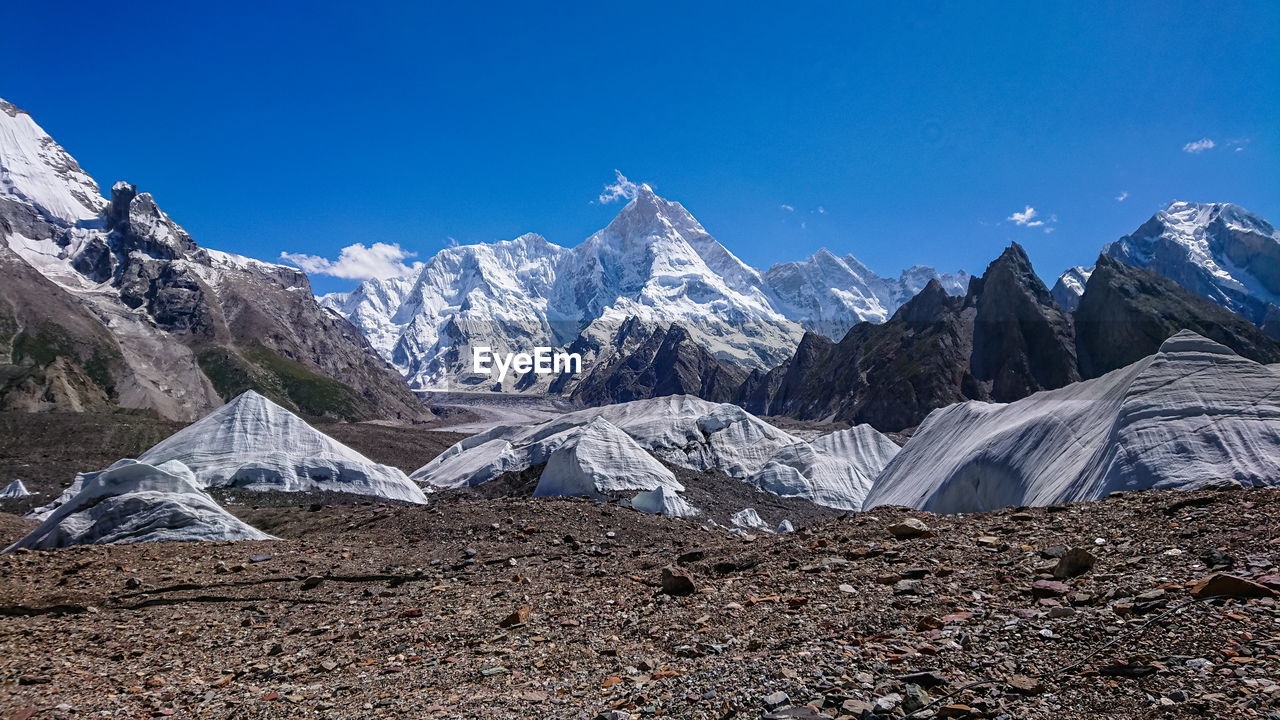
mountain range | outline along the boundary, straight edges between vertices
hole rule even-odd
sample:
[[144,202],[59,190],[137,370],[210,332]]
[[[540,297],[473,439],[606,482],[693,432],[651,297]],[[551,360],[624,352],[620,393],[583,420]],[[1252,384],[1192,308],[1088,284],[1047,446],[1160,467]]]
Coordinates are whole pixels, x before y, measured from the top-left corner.
[[1242,317],[1146,269],[1130,266],[1102,254],[1073,313],[1061,308],[1034,271],[1024,250],[1014,243],[975,280],[964,297],[951,297],[934,281],[883,324],[859,323],[838,344],[811,332],[805,335],[792,358],[767,373],[754,372],[739,391],[738,404],[758,415],[784,415],[804,419],[867,423],[882,431],[899,431],[919,425],[933,410],[969,400],[1009,402],[1109,372],[1156,353],[1165,340],[1180,330],[1192,330],[1251,360],[1264,363],[1280,362],[1280,344]]
[[[977,278],[916,265],[895,277],[881,277],[853,258],[821,250],[806,259],[757,271],[720,244],[681,204],[663,199],[642,183],[611,223],[571,249],[529,233],[509,241],[446,248],[402,277],[366,281],[351,292],[314,298],[306,274],[293,268],[202,248],[143,191],[119,181],[105,199],[93,179],[22,110],[0,101],[0,403],[0,409],[145,410],[173,419],[194,419],[249,389],[307,417],[339,419],[419,419],[426,413],[410,389],[455,388],[557,394],[587,406],[682,394],[741,405],[756,414],[871,424],[884,432],[913,428],[933,409],[968,400],[1007,402],[1107,373],[1153,354],[1171,334],[1189,329],[1258,363],[1280,362],[1280,346],[1265,333],[1280,328],[1280,232],[1235,204],[1174,202],[1132,233],[1106,245],[1095,266],[1068,269],[1051,291],[1039,280],[1023,248],[1011,246]],[[501,382],[471,370],[471,348],[483,345],[500,354],[553,346],[581,354],[583,371],[559,376],[511,372]]]
[[317,305],[305,274],[296,269],[202,248],[145,193],[124,182],[115,183],[108,200],[75,160],[21,109],[0,100],[0,360],[0,409],[143,410],[171,419],[194,420],[246,390],[256,390],[305,415],[335,419],[421,418],[426,412],[395,370],[382,360],[353,325]]
[[[1280,251],[1280,233],[1271,224],[1241,207],[1230,203],[1196,203],[1176,201],[1154,215],[1133,233],[1105,245],[1102,254],[1130,265],[1149,269],[1174,281],[1186,289],[1233,311],[1280,338]],[[1075,267],[1064,272],[1054,289],[1054,295],[1065,308],[1072,309],[1082,294],[1092,268]]]
[[944,276],[927,267],[915,266],[896,278],[881,278],[849,255],[842,259],[823,249],[805,261],[778,264],[764,273],[747,265],[718,242],[681,204],[658,197],[648,185],[642,184],[612,222],[576,247],[565,248],[531,233],[509,241],[446,248],[404,277],[366,281],[352,292],[324,296],[321,303],[348,318],[415,388],[472,387],[482,389],[546,391],[547,383],[518,385],[512,376],[501,383],[470,371],[471,348],[482,345],[509,352],[574,343],[595,351],[611,347],[620,329],[633,318],[649,329],[678,323],[691,339],[715,358],[741,368],[766,370],[787,358],[806,330],[838,337],[859,321],[882,321],[933,278],[952,291],[962,294],[969,278],[964,272]]

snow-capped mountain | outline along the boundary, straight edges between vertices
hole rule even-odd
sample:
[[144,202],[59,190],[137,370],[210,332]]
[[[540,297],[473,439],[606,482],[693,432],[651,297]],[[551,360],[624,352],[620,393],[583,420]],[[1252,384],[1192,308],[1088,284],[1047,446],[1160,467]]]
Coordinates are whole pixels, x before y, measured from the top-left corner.
[[91,223],[99,218],[107,204],[94,180],[81,169],[75,159],[38,126],[30,116],[13,105],[0,98],[0,195],[30,206],[50,221],[65,226],[74,226],[83,222]]
[[[648,185],[639,184],[633,197],[610,224],[574,248],[564,248],[530,233],[510,241],[446,248],[405,277],[366,281],[352,292],[324,296],[320,301],[358,326],[376,349],[419,388],[440,388],[456,383],[490,389],[545,389],[546,383],[530,387],[511,374],[503,382],[470,373],[471,347],[488,346],[500,352],[526,351],[536,346],[561,347],[581,337],[592,347],[605,347],[630,317],[650,327],[679,323],[692,339],[718,359],[747,368],[767,369],[788,357],[806,328],[839,335],[860,320],[881,321],[937,273],[925,267],[912,268],[896,280],[882,279],[851,258],[840,259],[823,250],[808,261],[781,265],[764,274],[744,263],[708,233],[681,204],[658,197]],[[962,293],[968,277],[961,273],[943,279]]]
[[[1239,314],[1261,327],[1280,313],[1280,232],[1266,221],[1238,205],[1227,203],[1196,203],[1176,201],[1153,216],[1133,233],[1106,245],[1102,253],[1127,264],[1149,269],[1173,280],[1183,287]],[[1062,302],[1070,303],[1069,294],[1080,295],[1088,276],[1086,268],[1072,268],[1060,280]],[[1060,297],[1056,286],[1055,297]]]
[[1054,299],[1064,310],[1073,311],[1077,309],[1090,276],[1093,272],[1094,267],[1075,266],[1069,269],[1062,274],[1051,290],[1051,294]]
[[194,419],[247,389],[256,388],[305,414],[355,419],[422,416],[423,410],[403,382],[350,324],[316,304],[306,275],[296,269],[199,247],[156,203],[152,196],[123,181],[113,185],[110,201],[102,196],[96,183],[27,113],[0,99],[0,408],[86,410],[122,407],[151,410],[171,419]]
[[824,248],[806,260],[773,265],[763,276],[774,296],[781,312],[807,329],[839,341],[858,321],[884,322],[904,303],[923,289],[930,279],[937,278],[950,295],[963,295],[968,288],[969,274],[963,271],[952,274],[940,274],[927,266],[915,266],[902,272],[900,278],[885,278],[876,274],[851,255],[840,258]]

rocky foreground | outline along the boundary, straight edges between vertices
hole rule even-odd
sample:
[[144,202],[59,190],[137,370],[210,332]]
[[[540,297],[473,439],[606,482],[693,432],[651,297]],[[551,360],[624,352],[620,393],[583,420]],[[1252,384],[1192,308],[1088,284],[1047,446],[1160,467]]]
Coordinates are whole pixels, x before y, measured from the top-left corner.
[[[369,505],[233,508],[249,524],[287,539],[275,542],[98,546],[0,555],[0,718],[388,718],[760,718],[891,717],[1052,718],[1279,717],[1280,610],[1270,588],[1280,588],[1276,535],[1280,490],[1145,492],[1085,504],[960,516],[937,516],[887,508],[837,519],[788,535],[741,538],[690,523],[574,500],[454,499],[423,508]],[[1256,599],[1192,599],[1193,584],[1217,571],[1243,579],[1201,592],[1257,595]],[[27,522],[5,515],[0,528],[6,542],[25,532]]]

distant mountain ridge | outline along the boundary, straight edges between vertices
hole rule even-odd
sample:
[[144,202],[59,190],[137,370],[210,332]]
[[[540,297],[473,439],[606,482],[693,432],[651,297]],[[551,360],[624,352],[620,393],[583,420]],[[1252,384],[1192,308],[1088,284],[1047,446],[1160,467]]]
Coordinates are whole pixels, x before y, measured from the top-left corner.
[[335,419],[418,418],[427,414],[403,381],[372,349],[355,327],[316,304],[306,275],[299,270],[199,247],[147,194],[126,183],[115,183],[108,201],[74,159],[24,112],[0,100],[0,409],[147,410],[171,419],[194,420],[246,390],[256,390],[305,415]]
[[1035,273],[1023,249],[1014,243],[975,280],[964,298],[950,297],[935,280],[883,324],[858,323],[838,344],[809,332],[790,359],[767,373],[753,373],[743,385],[736,401],[751,413],[870,424],[882,431],[899,431],[919,425],[933,410],[968,400],[1009,402],[1108,373],[1155,353],[1168,338],[1182,329],[1194,331],[1257,363],[1280,363],[1280,345],[1242,317],[1188,291],[1161,275],[1102,256],[1089,277],[1076,311],[1064,311]]
[[[1149,219],[1134,232],[1106,245],[1101,253],[1129,265],[1148,269],[1270,331],[1273,336],[1280,336],[1280,232],[1264,219],[1235,204],[1174,201]],[[1091,268],[1073,268],[1062,275],[1054,290],[1055,299],[1071,310],[1082,293]]]
[[916,266],[895,279],[879,277],[850,256],[842,259],[823,249],[805,261],[777,265],[763,273],[744,263],[708,233],[682,205],[658,197],[648,185],[639,184],[633,197],[610,224],[574,248],[564,248],[530,233],[510,241],[445,248],[406,277],[366,281],[352,292],[324,296],[320,301],[358,326],[377,350],[419,388],[454,386],[508,390],[547,390],[549,381],[521,384],[513,377],[501,383],[469,372],[471,349],[479,344],[512,353],[538,346],[561,347],[582,338],[595,348],[604,348],[631,317],[648,327],[678,326],[713,358],[744,369],[768,369],[786,358],[806,330],[840,336],[858,321],[884,319],[931,279],[938,278],[955,292],[962,292],[969,278],[964,272],[940,276],[930,268]]

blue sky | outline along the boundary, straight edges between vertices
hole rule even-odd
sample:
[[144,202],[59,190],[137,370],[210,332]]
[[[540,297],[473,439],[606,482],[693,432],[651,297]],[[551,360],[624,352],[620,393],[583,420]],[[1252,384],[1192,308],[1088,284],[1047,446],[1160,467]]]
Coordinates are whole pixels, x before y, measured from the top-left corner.
[[[1023,242],[1043,277],[1094,258],[1102,244],[1132,230],[1171,199],[1236,202],[1280,223],[1280,3],[913,3],[903,9],[860,3],[465,3],[365,3],[18,3],[6,8],[0,95],[32,113],[105,186],[120,178],[139,184],[204,245],[271,260],[286,251],[333,257],[351,243],[396,243],[424,258],[448,243],[505,239],[531,231],[572,246],[609,221],[618,206],[592,203],[616,168],[686,206],[730,249],[755,266],[804,257],[823,245],[887,273],[917,263],[979,271],[1010,241]],[[349,288],[351,280],[316,278],[317,290]],[[1030,206],[1037,214],[1023,225],[1007,219]]]

